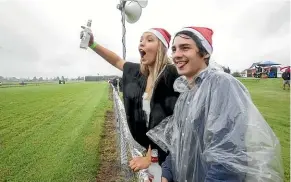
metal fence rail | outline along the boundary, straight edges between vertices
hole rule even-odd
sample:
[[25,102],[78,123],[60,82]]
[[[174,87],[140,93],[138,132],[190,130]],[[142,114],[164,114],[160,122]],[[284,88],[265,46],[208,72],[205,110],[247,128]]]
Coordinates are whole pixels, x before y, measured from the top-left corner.
[[127,121],[124,105],[119,95],[118,88],[115,88],[111,83],[113,101],[114,105],[114,109],[116,124],[117,143],[119,154],[119,158],[121,170],[125,175],[127,181],[137,181],[135,180],[142,181],[147,175],[146,170],[141,170],[137,173],[134,173],[129,167],[129,160],[133,157],[141,156],[145,153],[146,149],[136,142],[132,136],[128,126]]

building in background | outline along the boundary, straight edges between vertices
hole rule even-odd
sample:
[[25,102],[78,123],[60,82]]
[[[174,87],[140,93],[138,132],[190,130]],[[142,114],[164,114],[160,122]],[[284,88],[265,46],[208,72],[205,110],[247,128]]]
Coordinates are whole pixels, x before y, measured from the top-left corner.
[[287,66],[271,61],[263,61],[259,62],[256,62],[252,64],[249,68],[241,72],[241,76],[244,77],[257,77],[275,78],[279,78],[281,77],[283,72],[282,68],[284,68]]

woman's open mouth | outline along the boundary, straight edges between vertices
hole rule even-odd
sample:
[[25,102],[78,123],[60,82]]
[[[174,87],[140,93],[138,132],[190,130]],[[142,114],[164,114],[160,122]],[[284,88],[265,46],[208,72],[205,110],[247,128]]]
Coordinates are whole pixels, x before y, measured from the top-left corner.
[[144,50],[140,49],[139,50],[141,57],[142,59],[146,54],[146,52]]

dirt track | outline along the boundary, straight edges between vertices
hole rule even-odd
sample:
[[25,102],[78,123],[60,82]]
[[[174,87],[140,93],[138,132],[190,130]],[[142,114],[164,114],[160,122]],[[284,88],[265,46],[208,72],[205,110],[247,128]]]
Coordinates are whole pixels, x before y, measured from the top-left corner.
[[[101,138],[99,146],[103,146],[101,147],[99,152],[100,160],[100,164],[98,168],[98,172],[96,178],[96,182],[122,182],[127,180],[121,176],[123,176],[120,171],[119,165],[118,156],[119,155],[116,149],[118,148],[116,142],[116,141],[115,118],[113,109],[112,111],[107,111],[105,120],[104,124],[103,133],[101,136]],[[112,100],[112,93],[110,90],[109,95],[109,99]]]
[[118,166],[118,155],[116,149],[116,134],[114,122],[114,115],[113,111],[107,111],[106,115],[106,119],[104,125],[103,132],[99,146],[103,146],[101,147],[99,152],[100,158],[100,163],[97,176],[96,179],[97,182],[113,182],[120,181],[119,179],[120,174]]

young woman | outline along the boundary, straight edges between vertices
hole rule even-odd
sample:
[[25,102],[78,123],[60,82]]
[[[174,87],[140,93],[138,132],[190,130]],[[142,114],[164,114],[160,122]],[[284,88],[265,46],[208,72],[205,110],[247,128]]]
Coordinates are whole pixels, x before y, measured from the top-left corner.
[[[128,124],[133,138],[141,145],[147,149],[150,145],[153,150],[153,148],[158,149],[158,155],[160,164],[165,160],[166,154],[163,150],[156,145],[146,136],[146,132],[148,131],[157,125],[165,118],[173,114],[174,107],[179,94],[180,93],[174,91],[173,86],[175,79],[179,76],[175,67],[170,60],[167,54],[171,37],[169,33],[164,29],[160,28],[152,28],[142,33],[138,50],[141,56],[140,63],[127,62],[111,51],[94,42],[94,38],[92,34],[89,44],[90,48],[112,65],[124,72],[122,77],[124,103]],[[141,164],[145,164],[150,163],[150,157],[141,157],[133,159],[130,163],[130,167],[135,171],[136,171],[142,168]]]

